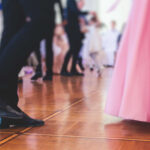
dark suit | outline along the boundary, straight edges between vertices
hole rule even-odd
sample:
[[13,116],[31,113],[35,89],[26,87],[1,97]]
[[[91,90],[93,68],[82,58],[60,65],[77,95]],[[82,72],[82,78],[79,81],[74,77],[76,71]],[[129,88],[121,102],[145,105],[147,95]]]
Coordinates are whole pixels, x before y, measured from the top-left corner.
[[83,35],[80,30],[80,28],[79,19],[80,15],[85,15],[89,13],[85,12],[81,12],[78,8],[75,0],[69,0],[67,1],[66,18],[67,21],[66,30],[69,40],[70,48],[66,55],[64,63],[62,68],[62,72],[66,72],[67,71],[67,67],[70,59],[73,55],[73,59],[71,71],[72,73],[76,72],[76,64],[78,57],[79,52],[80,50],[83,37]]
[[[62,18],[63,20],[63,10],[62,5],[60,0],[50,0],[52,1],[51,4],[52,9],[51,10],[50,14],[51,20],[50,18],[51,24],[48,31],[47,30],[47,35],[45,36],[46,44],[46,65],[47,69],[46,74],[48,75],[52,75],[53,65],[53,47],[52,49],[53,45],[52,47],[53,43],[53,39],[55,24],[55,11],[54,9],[55,3],[58,3],[60,8]],[[40,46],[39,44],[36,51],[35,50],[39,64],[36,69],[36,71],[37,73],[42,72],[41,66],[42,68],[41,61]]]
[[[50,13],[52,0],[3,0],[4,22],[4,28],[1,45],[0,52],[0,104],[5,103],[12,106],[12,107],[16,107],[18,103],[17,90],[17,86],[18,74],[31,52],[38,44],[46,35],[50,25]],[[30,21],[26,22],[24,18],[29,17],[32,19]]]

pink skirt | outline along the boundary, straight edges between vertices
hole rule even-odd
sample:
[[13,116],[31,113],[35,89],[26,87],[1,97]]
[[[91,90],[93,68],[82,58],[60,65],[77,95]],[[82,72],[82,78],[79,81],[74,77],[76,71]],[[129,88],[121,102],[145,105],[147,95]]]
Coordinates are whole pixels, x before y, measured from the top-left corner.
[[134,0],[133,5],[129,19],[127,25],[120,47],[118,54],[116,65],[114,72],[111,86],[109,92],[105,111],[109,114],[127,119],[142,121],[146,122],[150,122],[150,0]]

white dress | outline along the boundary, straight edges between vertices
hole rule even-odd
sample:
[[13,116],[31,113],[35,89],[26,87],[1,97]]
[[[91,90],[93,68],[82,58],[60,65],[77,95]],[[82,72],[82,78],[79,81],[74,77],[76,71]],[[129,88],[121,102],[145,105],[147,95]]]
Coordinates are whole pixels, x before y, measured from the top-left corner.
[[102,43],[101,34],[100,34],[98,29],[95,24],[88,26],[88,32],[86,34],[83,44],[82,53],[83,59],[85,64],[91,65],[92,64],[98,67],[96,68],[99,70],[100,70],[100,66],[102,65],[103,60],[103,56]]
[[115,60],[114,55],[115,57],[114,53],[117,51],[118,45],[118,41],[117,43],[118,39],[119,33],[117,30],[111,30],[104,35],[103,43],[104,41],[103,46],[103,47],[106,53],[107,58],[106,59],[106,65],[114,65],[114,58]]

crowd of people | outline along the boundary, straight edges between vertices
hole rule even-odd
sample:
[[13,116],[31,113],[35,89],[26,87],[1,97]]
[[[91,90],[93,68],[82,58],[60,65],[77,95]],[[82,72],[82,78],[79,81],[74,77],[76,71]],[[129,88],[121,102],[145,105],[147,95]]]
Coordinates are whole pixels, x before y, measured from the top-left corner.
[[[68,2],[67,8],[63,9],[60,1],[56,1],[59,5],[61,15],[62,24],[55,24],[56,16],[56,10],[53,11],[52,24],[51,29],[48,34],[40,43],[35,49],[31,55],[28,64],[34,66],[35,74],[32,76],[31,81],[35,81],[43,76],[43,80],[52,80],[53,74],[59,74],[63,76],[84,76],[84,72],[88,67],[91,71],[95,70],[100,77],[102,72],[102,67],[113,67],[115,63],[116,51],[117,51],[120,37],[120,32],[116,28],[116,22],[114,21],[111,22],[111,29],[102,34],[101,31],[104,25],[100,21],[96,13],[97,12],[82,12],[82,8],[84,7],[85,0],[79,0],[77,3],[71,4]],[[70,13],[69,10],[72,5],[75,7],[73,13]],[[74,18],[74,12],[77,15]]]
[[[0,70],[4,70],[0,74],[0,119],[4,120],[4,122],[8,124],[10,122],[18,126],[36,126],[45,124],[40,120],[36,120],[31,118],[22,111],[18,106],[18,98],[17,91],[18,75],[20,78],[23,74],[18,72],[28,63],[34,64],[33,58],[37,61],[35,68],[35,73],[30,80],[35,81],[42,77],[43,81],[52,80],[53,78],[54,70],[62,76],[84,76],[84,70],[88,67],[91,71],[96,70],[98,76],[101,76],[103,66],[108,67],[114,67],[114,58],[117,47],[117,43],[119,35],[115,28],[116,24],[114,20],[112,23],[112,29],[107,36],[101,36],[100,31],[103,25],[99,20],[96,12],[86,12],[82,11],[84,4],[84,0],[67,0],[67,7],[64,9],[60,0],[44,0],[46,1],[38,0],[2,0],[3,20],[3,30],[0,48]],[[56,2],[59,5],[62,23],[56,26],[56,15],[55,6]],[[109,62],[104,61],[105,55],[108,51],[108,58]],[[110,50],[107,46],[109,45],[110,45],[114,48]],[[111,39],[107,39],[109,38],[111,33]],[[103,44],[106,40],[107,44]],[[108,44],[109,40],[110,44]]]
[[[92,67],[95,66],[99,75],[100,75],[100,62],[97,57],[97,54],[102,50],[101,45],[100,36],[96,30],[100,27],[100,23],[97,16],[95,12],[82,12],[82,8],[84,7],[85,1],[83,0],[79,0],[78,2],[69,0],[67,2],[67,8],[63,9],[62,5],[60,0],[58,0],[53,3],[53,13],[51,16],[51,27],[50,25],[49,30],[47,35],[38,46],[34,48],[34,54],[38,62],[38,66],[36,62],[35,73],[30,80],[35,81],[43,76],[43,80],[51,80],[55,69],[57,73],[63,76],[83,76],[85,68],[84,60],[88,58],[85,57],[85,53],[89,53],[89,57],[94,64],[88,64]],[[56,16],[56,12],[54,9],[55,3],[58,3],[60,10],[62,23],[55,25]],[[80,70],[77,70],[77,65],[79,65]],[[87,16],[90,16],[90,19],[87,19]],[[60,60],[58,64],[57,62],[58,58]],[[44,62],[45,65],[42,65],[42,62]],[[33,58],[33,54],[31,54],[32,59]],[[70,61],[70,60],[72,60],[72,65]],[[45,66],[43,70],[42,66]],[[43,71],[46,72],[47,73],[43,73]]]
[[[116,22],[114,21],[111,22],[111,29],[102,34],[101,35],[101,31],[104,25],[100,22],[96,12],[82,12],[82,8],[84,7],[85,1],[81,0],[72,2],[68,0],[67,4],[67,8],[63,8],[61,0],[57,0],[52,2],[52,9],[50,19],[51,22],[47,34],[35,48],[33,48],[33,52],[28,59],[26,65],[33,66],[35,72],[30,81],[35,81],[42,77],[44,81],[47,80],[52,80],[53,74],[57,73],[63,76],[83,76],[85,69],[89,68],[91,71],[96,70],[98,76],[101,76],[102,71],[101,71],[103,67],[113,67],[115,63],[116,55],[116,50],[117,52],[119,42],[121,38],[119,31],[116,28]],[[55,9],[55,4],[59,5],[59,16],[61,16],[61,24],[56,24],[56,13],[58,13]],[[24,68],[19,74],[19,82],[22,82],[22,78],[25,74]],[[30,21],[29,16],[25,20]],[[72,65],[70,64],[72,60]],[[78,65],[80,67],[75,67]],[[28,71],[31,73],[33,71]]]

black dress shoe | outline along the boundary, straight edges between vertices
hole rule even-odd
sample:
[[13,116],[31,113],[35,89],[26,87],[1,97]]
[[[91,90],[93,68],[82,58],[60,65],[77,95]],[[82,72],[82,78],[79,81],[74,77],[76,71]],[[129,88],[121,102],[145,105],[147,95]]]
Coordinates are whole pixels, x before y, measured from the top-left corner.
[[73,76],[84,76],[84,74],[82,73],[80,73],[76,71],[75,72],[71,72]]
[[41,72],[37,72],[33,77],[32,75],[31,81],[36,81],[37,79],[42,77],[42,73]]
[[72,76],[72,74],[66,71],[62,71],[61,74],[63,76],[69,76],[67,77]]
[[4,118],[0,118],[0,129],[5,129],[15,127],[33,127],[42,126],[44,125],[44,121],[40,120],[33,119],[28,116],[24,116],[24,118],[20,119],[16,119]]
[[40,120],[34,119],[30,117],[25,113],[18,107],[16,107],[17,110],[23,113],[23,118],[21,119],[14,119],[10,120],[14,123],[15,126],[23,127],[36,126],[40,126],[44,125],[44,121]]
[[16,127],[32,127],[43,126],[44,125],[44,121],[40,120],[34,119],[28,116],[23,117],[25,118],[19,119],[11,119],[12,125],[14,125]]
[[52,81],[52,75],[46,75],[43,77],[43,81]]
[[0,117],[7,118],[18,119],[22,119],[24,117],[24,113],[20,111],[15,110],[15,109],[8,105],[0,105]]

